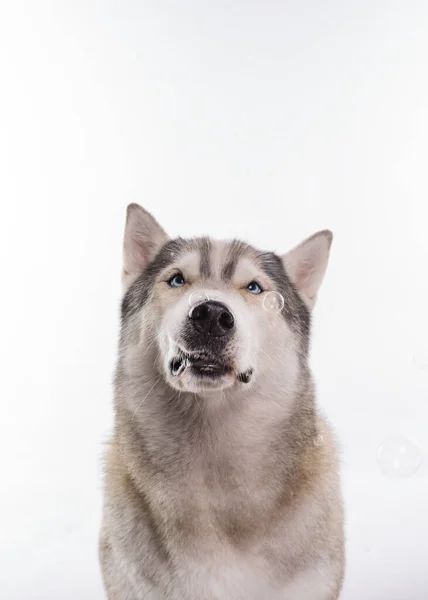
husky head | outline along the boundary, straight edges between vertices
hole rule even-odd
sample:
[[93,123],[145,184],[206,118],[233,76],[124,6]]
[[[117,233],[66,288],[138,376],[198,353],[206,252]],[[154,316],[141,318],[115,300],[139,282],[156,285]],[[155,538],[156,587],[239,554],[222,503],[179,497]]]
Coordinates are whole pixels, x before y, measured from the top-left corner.
[[330,231],[321,231],[281,257],[271,252],[260,251],[241,241],[216,241],[209,238],[183,239],[170,239],[154,218],[139,205],[131,204],[128,208],[125,228],[123,282],[125,292],[122,304],[121,372],[134,380],[160,381],[171,389],[204,396],[216,391],[247,394],[250,389],[265,382],[277,386],[285,397],[295,392],[301,373],[305,371],[309,341],[310,314],[326,269],[332,237]]

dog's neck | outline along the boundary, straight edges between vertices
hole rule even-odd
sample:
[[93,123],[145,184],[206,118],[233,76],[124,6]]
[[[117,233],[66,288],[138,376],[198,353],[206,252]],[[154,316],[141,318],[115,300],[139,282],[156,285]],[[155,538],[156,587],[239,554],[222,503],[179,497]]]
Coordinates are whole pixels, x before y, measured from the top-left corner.
[[297,462],[306,445],[312,442],[316,435],[316,420],[313,389],[310,378],[305,377],[291,398],[284,398],[279,388],[263,395],[263,379],[249,390],[242,386],[238,389],[200,394],[178,393],[160,379],[153,388],[151,381],[142,386],[140,381],[122,382],[116,394],[116,432],[125,453],[133,452],[132,463],[140,457],[141,467],[168,474],[174,478],[179,472],[183,477],[194,469],[214,469],[222,476],[222,465],[228,464],[228,472],[235,470],[240,473],[240,477],[254,479],[259,474],[265,478],[271,468],[277,467],[285,474],[294,470]]

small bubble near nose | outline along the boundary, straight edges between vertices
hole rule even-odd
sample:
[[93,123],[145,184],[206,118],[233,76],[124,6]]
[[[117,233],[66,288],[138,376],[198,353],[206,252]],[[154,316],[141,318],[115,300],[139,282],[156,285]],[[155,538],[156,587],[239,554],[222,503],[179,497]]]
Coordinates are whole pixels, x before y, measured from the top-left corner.
[[281,312],[284,306],[284,299],[282,295],[278,292],[274,291],[270,291],[265,294],[263,301],[263,307],[267,312],[272,313],[277,313]]
[[192,307],[202,302],[204,302],[210,300],[210,298],[206,292],[202,291],[195,291],[190,294],[189,299],[189,303],[190,307]]

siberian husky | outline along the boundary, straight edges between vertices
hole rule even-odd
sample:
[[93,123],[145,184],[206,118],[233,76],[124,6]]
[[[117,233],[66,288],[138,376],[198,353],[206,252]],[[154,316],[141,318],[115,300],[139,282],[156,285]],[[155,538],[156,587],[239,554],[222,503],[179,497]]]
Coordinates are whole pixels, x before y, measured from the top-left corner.
[[344,568],[343,512],[334,437],[327,423],[317,412],[314,386],[308,363],[310,317],[326,268],[333,235],[328,230],[317,233],[281,257],[273,253],[260,251],[241,241],[218,241],[208,238],[170,239],[153,217],[136,203],[128,206],[124,242],[122,325],[115,381],[115,428],[106,458],[104,514],[98,551],[108,600],[337,600],[341,591]]

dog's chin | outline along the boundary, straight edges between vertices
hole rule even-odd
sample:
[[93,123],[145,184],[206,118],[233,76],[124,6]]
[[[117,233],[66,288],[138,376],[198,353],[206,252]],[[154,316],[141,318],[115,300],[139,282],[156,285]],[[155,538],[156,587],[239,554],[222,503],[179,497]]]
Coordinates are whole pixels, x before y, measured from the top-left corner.
[[249,369],[242,373],[237,372],[233,365],[226,362],[222,362],[204,357],[196,357],[180,353],[172,359],[167,366],[167,377],[168,381],[172,387],[180,391],[194,393],[222,391],[232,387],[236,385],[249,383],[252,376],[253,370]]

